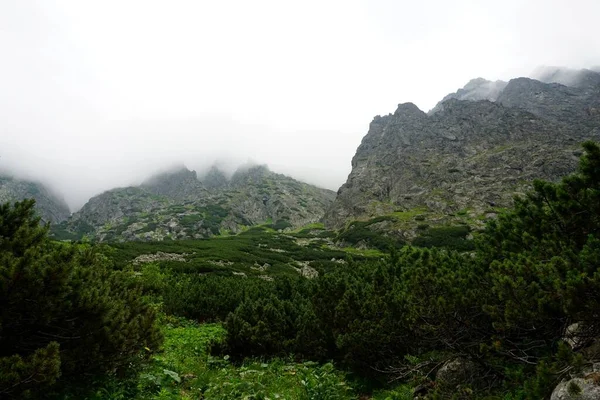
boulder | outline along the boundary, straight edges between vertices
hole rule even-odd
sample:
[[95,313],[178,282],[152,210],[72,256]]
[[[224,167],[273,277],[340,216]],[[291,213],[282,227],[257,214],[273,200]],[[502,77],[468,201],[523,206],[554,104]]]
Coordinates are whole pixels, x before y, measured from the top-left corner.
[[470,360],[463,358],[456,358],[445,363],[436,373],[436,382],[441,385],[448,386],[456,386],[471,381],[473,376],[477,374],[478,367],[477,364]]
[[600,386],[598,380],[595,378],[597,374],[592,374],[585,378],[575,378],[561,382],[554,390],[551,396],[551,400],[595,400],[600,399]]

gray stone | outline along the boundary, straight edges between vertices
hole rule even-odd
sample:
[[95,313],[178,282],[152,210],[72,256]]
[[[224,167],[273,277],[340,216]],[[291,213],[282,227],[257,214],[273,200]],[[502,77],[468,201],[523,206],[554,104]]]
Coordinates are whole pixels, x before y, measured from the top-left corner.
[[16,178],[5,175],[5,176],[0,175],[0,203],[20,201],[33,198],[36,202],[36,210],[44,222],[48,222],[57,223],[66,220],[70,215],[69,208],[62,198],[54,193],[47,187],[41,183]]
[[600,399],[600,387],[593,379],[579,378],[576,378],[561,382],[554,390],[551,396],[551,400],[596,400]]
[[[576,87],[521,78],[494,85],[487,81],[479,80],[470,83],[457,95],[450,95],[436,111],[427,115],[411,103],[401,104],[393,115],[375,117],[352,160],[352,170],[346,182],[339,190],[335,201],[325,214],[324,221],[328,227],[340,229],[350,220],[363,220],[397,211],[424,208],[431,214],[444,215],[466,209],[474,216],[494,213],[488,211],[490,207],[511,207],[515,194],[528,192],[534,179],[555,181],[575,170],[579,160],[573,154],[586,139],[600,141],[600,115],[589,111],[600,106],[600,74],[589,71]],[[499,89],[493,92],[483,88],[487,86]]]
[[456,386],[471,381],[476,374],[478,369],[477,366],[473,361],[462,358],[456,358],[445,363],[436,373],[436,383],[446,386]]

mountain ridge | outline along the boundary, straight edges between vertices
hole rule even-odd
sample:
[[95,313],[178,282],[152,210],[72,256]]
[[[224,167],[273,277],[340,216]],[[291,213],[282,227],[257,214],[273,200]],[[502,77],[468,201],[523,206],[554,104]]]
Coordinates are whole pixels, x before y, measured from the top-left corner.
[[461,212],[474,216],[483,215],[493,207],[504,207],[511,204],[513,195],[527,191],[529,181],[540,178],[553,181],[575,170],[580,152],[579,144],[587,139],[600,140],[600,85],[593,79],[585,80],[590,84],[571,87],[556,83],[546,83],[528,78],[515,78],[506,83],[493,102],[480,96],[490,92],[477,90],[490,81],[473,80],[468,83],[468,89],[451,94],[436,106],[435,112],[425,113],[411,103],[400,104],[393,114],[375,117],[352,160],[352,170],[346,182],[340,187],[335,201],[323,219],[329,228],[341,229],[351,220],[362,220],[414,209],[422,209],[428,217],[422,222],[414,221],[412,230],[395,233],[401,235],[415,235],[414,227],[418,224],[444,222],[443,216]]
[[0,174],[0,203],[19,201],[26,199],[33,198],[36,202],[36,209],[43,222],[48,222],[57,223],[65,220],[69,217],[71,213],[67,204],[63,199],[42,183],[29,180],[16,178],[6,173]]
[[333,201],[334,192],[301,182],[281,174],[274,173],[265,166],[240,167],[230,179],[217,167],[211,168],[203,178],[207,180],[208,186],[200,180],[195,172],[184,167],[159,173],[144,181],[141,185],[109,190],[91,198],[82,208],[54,230],[56,238],[75,239],[84,236],[100,241],[197,239],[230,233],[234,234],[255,225],[269,224],[278,229],[295,228],[319,221],[328,205]]

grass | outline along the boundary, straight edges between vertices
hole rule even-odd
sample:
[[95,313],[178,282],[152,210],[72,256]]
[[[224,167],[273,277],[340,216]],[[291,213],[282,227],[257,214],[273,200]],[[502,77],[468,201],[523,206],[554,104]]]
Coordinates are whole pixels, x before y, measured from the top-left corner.
[[356,398],[351,393],[351,388],[346,384],[344,374],[334,369],[331,364],[319,365],[312,363],[295,363],[289,360],[276,359],[266,362],[259,360],[248,360],[240,365],[233,365],[227,357],[212,357],[208,351],[211,344],[224,338],[225,330],[218,324],[198,324],[179,319],[166,324],[164,329],[165,341],[163,350],[155,355],[150,366],[140,376],[140,398],[171,399],[262,399],[270,398],[293,399],[345,399]]
[[383,257],[386,253],[383,252],[377,249],[359,249],[351,247],[345,247],[347,248],[343,248],[344,252],[345,252],[354,256],[355,255],[371,258],[378,258]]
[[416,397],[413,393],[413,388],[409,385],[402,385],[390,390],[383,390],[373,393],[371,400],[412,400]]
[[221,357],[214,357],[209,354],[210,345],[224,339],[226,332],[220,324],[199,324],[185,319],[163,316],[163,331],[165,338],[162,350],[146,349],[153,352],[149,363],[134,377],[127,380],[107,379],[91,390],[87,388],[60,394],[58,398],[65,400],[77,399],[98,400],[134,399],[179,400],[197,399],[214,400],[247,399],[347,400],[359,398],[352,387],[346,380],[346,374],[336,369],[331,363],[319,364],[312,362],[297,363],[292,360],[274,359],[268,361],[257,359],[249,359],[241,364],[233,364],[227,356]]
[[424,208],[414,208],[414,209],[403,211],[397,211],[391,214],[392,216],[396,218],[396,220],[405,221],[410,221],[415,219],[415,217],[428,213],[428,209]]

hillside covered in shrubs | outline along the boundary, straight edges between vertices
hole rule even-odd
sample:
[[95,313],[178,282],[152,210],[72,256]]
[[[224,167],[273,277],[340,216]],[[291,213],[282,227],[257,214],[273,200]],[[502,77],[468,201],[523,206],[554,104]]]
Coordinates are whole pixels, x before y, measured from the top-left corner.
[[[392,239],[365,238],[380,250],[333,249],[328,233],[317,226],[284,234],[266,227],[252,229],[236,236],[194,241],[94,245],[52,241],[34,213],[31,201],[2,205],[0,215],[0,398],[114,398],[265,399],[270,398],[329,399],[546,399],[562,387],[568,395],[576,395],[598,387],[594,363],[600,359],[600,270],[600,146],[586,141],[577,172],[556,183],[535,180],[532,191],[514,200],[514,205],[486,223],[484,230],[471,233],[468,228],[425,228],[411,246]],[[356,243],[361,224],[353,232],[347,227],[338,234],[338,242]]]

